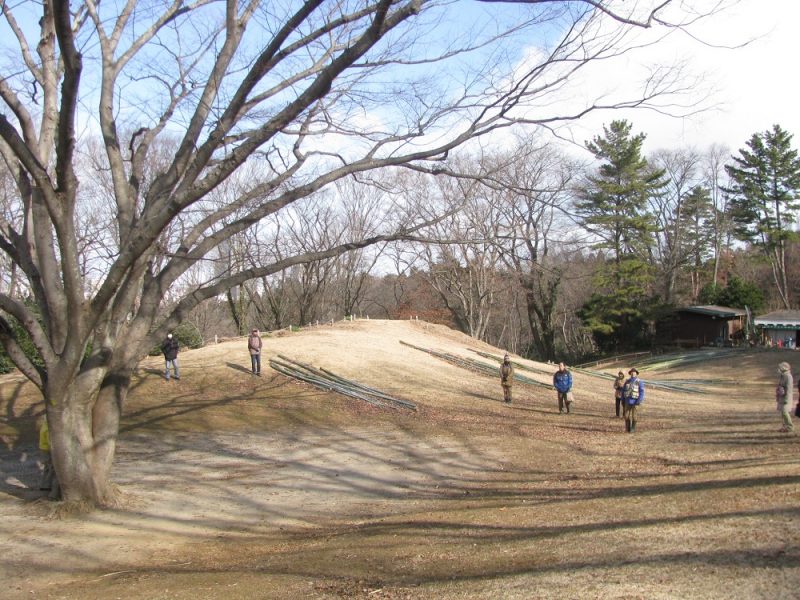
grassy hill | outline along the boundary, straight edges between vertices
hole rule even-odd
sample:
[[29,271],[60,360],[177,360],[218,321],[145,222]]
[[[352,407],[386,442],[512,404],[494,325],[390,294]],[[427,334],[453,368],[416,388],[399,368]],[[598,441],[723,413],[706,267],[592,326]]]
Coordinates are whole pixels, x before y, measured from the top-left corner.
[[[182,381],[163,381],[161,360],[147,357],[138,371],[125,410],[114,474],[128,501],[121,509],[65,519],[49,519],[53,505],[38,499],[33,449],[34,417],[42,409],[31,387],[13,374],[2,379],[2,457],[0,572],[12,598],[49,597],[78,598],[344,598],[792,598],[800,583],[800,464],[797,436],[779,434],[773,395],[778,361],[789,360],[800,374],[800,363],[790,351],[734,351],[694,361],[643,363],[640,374],[650,383],[637,434],[627,435],[620,419],[614,419],[610,375],[623,365],[595,372],[574,371],[576,403],[573,415],[558,415],[555,392],[547,388],[555,366],[517,359],[518,370],[529,382],[516,384],[514,404],[503,405],[494,357],[504,352],[443,327],[421,322],[353,321],[265,337],[263,377],[251,376],[245,338],[180,354]],[[417,411],[381,408],[288,378],[267,367],[268,358],[279,355],[309,364],[417,404]],[[421,348],[466,360],[469,368],[435,357]]]

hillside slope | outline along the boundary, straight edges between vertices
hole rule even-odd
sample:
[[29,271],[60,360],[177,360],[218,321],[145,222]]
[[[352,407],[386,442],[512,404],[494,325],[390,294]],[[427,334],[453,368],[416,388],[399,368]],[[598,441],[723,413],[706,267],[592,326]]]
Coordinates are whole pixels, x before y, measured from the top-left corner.
[[[303,598],[769,598],[792,597],[800,583],[800,461],[797,436],[780,435],[772,396],[777,362],[788,359],[800,373],[794,352],[733,352],[715,360],[641,371],[647,381],[693,382],[704,393],[689,393],[649,387],[637,434],[628,436],[614,415],[610,381],[600,373],[574,372],[576,403],[573,415],[558,415],[555,393],[548,388],[554,366],[517,359],[518,371],[534,383],[516,385],[514,404],[504,406],[494,361],[477,352],[499,356],[503,352],[448,329],[421,322],[371,321],[348,322],[265,337],[263,377],[251,376],[244,338],[180,354],[182,381],[165,382],[158,357],[143,360],[126,405],[114,475],[126,498],[120,509],[51,520],[53,505],[37,498],[33,422],[42,407],[31,387],[14,374],[1,379],[3,440],[0,514],[0,572],[9,598]],[[267,358],[279,355],[314,365],[417,404],[417,411],[384,409],[289,379],[269,369]],[[485,363],[490,372],[461,368],[416,348],[424,348]]]

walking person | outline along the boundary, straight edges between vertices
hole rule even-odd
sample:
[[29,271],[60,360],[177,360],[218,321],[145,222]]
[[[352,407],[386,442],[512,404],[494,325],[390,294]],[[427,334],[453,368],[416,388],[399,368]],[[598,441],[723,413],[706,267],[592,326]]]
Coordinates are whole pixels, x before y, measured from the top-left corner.
[[571,398],[572,380],[571,372],[567,369],[564,363],[560,362],[557,370],[553,376],[553,385],[557,392],[558,398],[559,413],[570,413],[570,406],[572,402]]
[[793,432],[793,424],[790,412],[791,403],[793,395],[793,377],[791,371],[791,365],[787,362],[781,362],[778,366],[779,381],[776,390],[776,400],[778,412],[780,412],[783,420],[783,426],[778,430],[781,432]]
[[615,413],[618,419],[621,415],[621,409],[623,401],[623,389],[625,381],[625,377],[623,372],[619,371],[617,376],[614,381],[613,385],[615,400]]
[[255,375],[260,376],[261,362],[261,352],[263,344],[258,329],[254,328],[248,338],[248,349],[251,359],[251,363],[252,373]]
[[170,332],[162,343],[161,348],[165,361],[165,378],[168,382],[170,379],[170,366],[172,366],[174,373],[174,378],[180,381],[178,361],[179,343]]
[[501,385],[503,390],[504,402],[510,404],[512,401],[512,390],[514,374],[514,370],[508,354],[505,354],[500,369]]
[[639,377],[639,371],[635,368],[631,368],[628,373],[630,377],[624,384],[623,389],[623,415],[625,420],[626,432],[632,433],[635,432],[637,407],[644,401],[645,391],[644,384]]

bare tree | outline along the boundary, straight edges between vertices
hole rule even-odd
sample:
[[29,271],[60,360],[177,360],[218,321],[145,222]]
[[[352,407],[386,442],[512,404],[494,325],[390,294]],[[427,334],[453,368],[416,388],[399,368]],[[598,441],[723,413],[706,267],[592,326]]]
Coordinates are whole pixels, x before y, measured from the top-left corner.
[[[332,290],[334,304],[339,315],[344,316],[357,314],[365,298],[371,275],[382,255],[385,245],[346,252],[334,261],[334,272]],[[356,182],[353,178],[337,182],[336,192],[341,201],[341,206],[344,234],[351,238],[362,238],[374,236],[380,229],[380,223],[384,216],[381,206],[385,204],[381,188]]]
[[[487,200],[477,179],[441,178],[437,180],[442,197],[446,204],[456,204],[464,207],[461,211],[436,226],[432,237],[440,241],[435,245],[427,244],[421,248],[431,286],[439,295],[450,313],[459,330],[477,339],[485,340],[495,304],[494,299],[503,283],[496,269],[500,256],[500,249],[494,242],[498,235],[500,225],[499,210]],[[470,170],[479,171],[478,167],[463,164],[452,170],[462,172]]]
[[560,298],[559,290],[564,279],[569,276],[568,262],[563,258],[553,260],[552,250],[565,255],[569,253],[569,230],[574,224],[567,217],[571,203],[570,195],[572,182],[578,167],[554,148],[530,138],[519,141],[513,150],[495,158],[491,170],[483,179],[484,184],[491,189],[490,198],[502,215],[500,234],[496,239],[503,262],[524,296],[524,305],[531,337],[529,352],[542,360],[556,360],[557,310]]
[[[37,18],[30,20],[29,5],[2,3],[2,13],[10,33],[3,40],[5,62],[0,94],[7,110],[0,118],[0,155],[14,180],[24,221],[18,224],[7,214],[0,224],[0,246],[34,296],[41,318],[16,296],[0,293],[0,339],[11,359],[45,396],[54,463],[66,500],[106,505],[115,498],[109,479],[123,405],[133,371],[141,356],[201,303],[245,282],[383,241],[412,237],[425,220],[413,218],[386,223],[380,233],[368,238],[347,240],[322,250],[302,251],[272,262],[212,277],[191,289],[178,285],[189,268],[216,255],[219,245],[342,177],[390,166],[419,166],[474,138],[520,121],[550,126],[600,107],[649,105],[680,84],[663,77],[647,80],[639,97],[590,103],[563,113],[547,99],[585,65],[629,50],[640,43],[627,34],[643,28],[673,30],[677,19],[689,18],[682,2],[548,1],[504,5],[503,14],[517,23],[484,29],[482,22],[458,35],[445,35],[436,27],[454,14],[451,4],[428,0],[236,2],[130,0],[112,3],[42,0]],[[109,175],[114,241],[100,279],[87,286],[76,222],[85,197],[81,182],[93,175],[81,170],[79,130],[102,137],[103,169]],[[240,194],[223,206],[209,195],[249,167],[260,176],[238,179]],[[23,352],[7,319],[16,318],[28,332],[44,366],[39,368]],[[547,38],[548,47],[522,61],[521,44]],[[39,23],[33,38],[22,21]],[[160,139],[176,140],[170,152]],[[536,103],[535,117],[523,111]]]
[[729,208],[729,196],[723,191],[727,184],[727,178],[724,167],[730,155],[730,150],[724,146],[712,145],[703,156],[703,171],[705,187],[709,188],[711,200],[714,208],[713,229],[713,270],[711,283],[718,286],[721,259],[724,254],[731,252],[733,224]]
[[687,216],[685,206],[688,195],[699,183],[699,155],[693,149],[666,151],[656,152],[652,161],[664,174],[667,183],[661,194],[651,196],[649,200],[656,224],[655,245],[655,254],[661,274],[663,301],[669,304],[675,301],[676,285],[681,270],[686,264],[691,250],[685,239],[687,235],[685,230]]

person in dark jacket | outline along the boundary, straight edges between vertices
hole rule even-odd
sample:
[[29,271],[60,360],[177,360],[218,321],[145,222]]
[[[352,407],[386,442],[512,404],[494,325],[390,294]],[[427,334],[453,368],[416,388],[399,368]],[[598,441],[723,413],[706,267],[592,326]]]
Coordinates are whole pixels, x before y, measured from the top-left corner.
[[618,419],[621,415],[621,408],[623,401],[623,389],[625,381],[625,377],[623,372],[619,371],[617,376],[614,381],[613,386],[615,398],[615,413]]
[[180,381],[178,359],[179,345],[177,339],[176,340],[170,332],[160,347],[165,359],[165,378],[168,382],[170,379],[170,366],[172,366],[174,371],[174,378]]
[[644,384],[639,377],[639,371],[635,368],[631,368],[628,373],[630,377],[625,383],[623,389],[623,415],[625,419],[626,428],[626,432],[633,433],[636,427],[636,416],[637,408],[644,400],[645,393]]
[[501,385],[503,390],[504,400],[505,403],[512,403],[512,390],[514,374],[514,370],[508,354],[506,354],[500,367]]
[[253,374],[260,376],[261,360],[261,352],[263,344],[258,329],[253,328],[248,338],[248,350],[251,357],[251,366]]
[[558,398],[559,413],[568,412],[569,414],[572,401],[570,396],[572,385],[572,375],[563,362],[561,362],[558,369],[553,376],[553,385],[557,392]]

